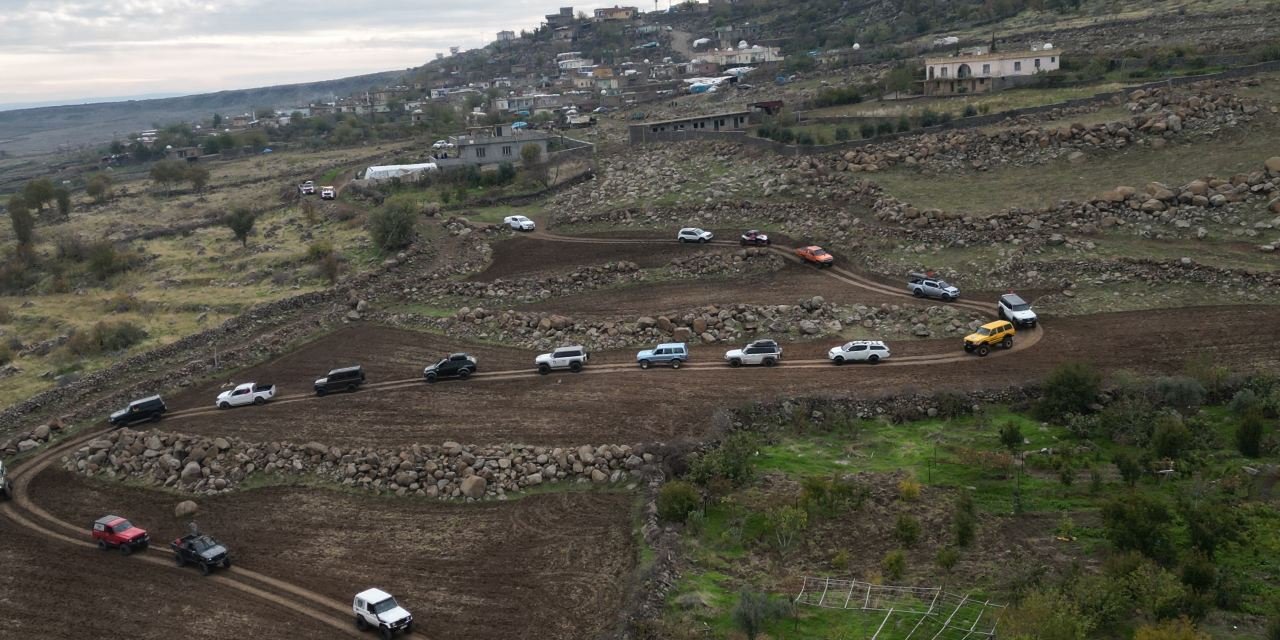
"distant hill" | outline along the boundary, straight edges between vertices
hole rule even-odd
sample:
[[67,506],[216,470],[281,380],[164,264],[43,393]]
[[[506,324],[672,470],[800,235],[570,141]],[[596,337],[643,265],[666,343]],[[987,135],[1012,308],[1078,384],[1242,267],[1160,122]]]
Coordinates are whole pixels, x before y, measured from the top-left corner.
[[405,74],[402,70],[318,82],[228,91],[169,98],[21,109],[0,112],[0,150],[14,156],[51,152],[63,145],[90,146],[109,142],[113,137],[149,128],[153,125],[206,118],[214,112],[229,114],[248,111],[256,107],[285,107],[303,104],[333,95],[340,96],[396,82]]

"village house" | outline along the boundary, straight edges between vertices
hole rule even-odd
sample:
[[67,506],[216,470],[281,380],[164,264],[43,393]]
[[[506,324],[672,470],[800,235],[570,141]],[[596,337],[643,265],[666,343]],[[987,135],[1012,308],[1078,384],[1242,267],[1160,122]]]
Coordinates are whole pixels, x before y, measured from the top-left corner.
[[618,21],[631,20],[637,15],[638,11],[636,7],[621,7],[616,5],[611,8],[606,8],[596,9],[594,13],[595,20],[598,22],[609,21]]
[[744,23],[737,25],[728,25],[715,28],[715,36],[719,43],[719,47],[723,49],[727,49],[735,47],[740,41],[752,41],[756,39],[759,32],[759,26],[748,23]]
[[922,85],[925,95],[951,95],[989,92],[1033,82],[1036,74],[1059,70],[1061,63],[1061,51],[1047,44],[1029,50],[1001,52],[992,52],[982,49],[951,56],[925,58],[925,78]]
[[515,41],[516,35],[513,31],[507,30],[497,32],[496,41],[500,43],[505,43]]
[[547,26],[553,30],[560,27],[571,25],[574,21],[575,17],[572,7],[561,7],[558,13],[552,14],[547,14],[545,18]]
[[725,67],[762,64],[782,61],[784,57],[778,47],[764,47],[757,45],[747,47],[741,47],[734,49],[720,49],[697,54],[700,60]]
[[692,131],[743,131],[751,120],[752,110],[695,116],[685,118],[628,125],[630,144],[640,144],[649,140],[653,134],[662,134]]
[[482,165],[517,162],[521,159],[521,148],[532,143],[539,148],[540,156],[546,156],[551,135],[543,131],[514,129],[509,124],[500,124],[489,127],[479,127],[470,129],[467,135],[450,138],[455,144],[456,158],[467,164]]

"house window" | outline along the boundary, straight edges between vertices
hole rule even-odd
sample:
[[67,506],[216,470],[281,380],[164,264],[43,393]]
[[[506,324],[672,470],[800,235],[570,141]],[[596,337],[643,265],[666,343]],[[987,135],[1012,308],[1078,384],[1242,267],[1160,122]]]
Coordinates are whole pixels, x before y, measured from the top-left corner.
[[1056,56],[1050,58],[1050,62],[1052,63],[1056,63]]
[[482,147],[476,147],[476,158],[482,158],[486,157],[486,148]]
[[983,75],[990,75],[990,64],[983,64],[982,71]]
[[947,67],[943,67],[941,68],[940,69],[940,77],[944,78],[948,77],[948,69]]
[[1022,69],[1021,61],[1015,61],[1014,64],[1014,71],[1019,73]]
[[512,147],[510,146],[503,146],[502,150],[503,154],[503,156],[511,156],[512,154]]
[[1037,70],[1041,67],[1041,59],[1038,58],[1034,60],[1034,65]]

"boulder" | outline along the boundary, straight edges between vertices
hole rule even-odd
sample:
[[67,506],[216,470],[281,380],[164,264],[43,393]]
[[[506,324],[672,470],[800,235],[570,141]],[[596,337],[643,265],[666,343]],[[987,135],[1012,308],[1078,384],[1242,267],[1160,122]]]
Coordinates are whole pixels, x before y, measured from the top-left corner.
[[193,483],[202,478],[202,472],[201,465],[198,463],[193,461],[186,464],[182,470],[180,477],[184,483]]
[[32,438],[43,441],[48,439],[50,435],[50,427],[47,425],[40,425],[33,430],[32,434]]
[[487,482],[484,477],[477,475],[473,475],[463,479],[460,486],[460,490],[463,496],[474,499],[479,499],[484,496],[487,486]]
[[1280,177],[1280,156],[1274,156],[1267,159],[1264,164],[1267,174],[1272,177]]
[[609,475],[600,469],[592,469],[590,476],[593,483],[601,484],[609,481]]
[[1079,151],[1074,151],[1067,156],[1068,161],[1073,164],[1078,164],[1084,162],[1087,158],[1083,152]]
[[36,441],[31,439],[27,439],[18,442],[17,447],[19,452],[25,452],[30,451],[39,447],[39,443]]
[[174,511],[175,518],[187,518],[197,513],[198,509],[198,506],[196,502],[189,500],[185,500],[177,504]]

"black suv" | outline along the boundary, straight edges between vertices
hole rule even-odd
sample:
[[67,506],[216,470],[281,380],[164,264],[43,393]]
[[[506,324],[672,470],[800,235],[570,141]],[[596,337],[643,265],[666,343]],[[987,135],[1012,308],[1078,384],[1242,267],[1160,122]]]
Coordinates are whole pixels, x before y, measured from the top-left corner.
[[429,383],[434,383],[440,378],[456,377],[464,380],[477,370],[477,359],[465,353],[454,353],[444,358],[436,364],[426,367],[423,372],[425,380]]
[[314,382],[314,389],[317,395],[322,396],[330,392],[339,391],[354,391],[365,383],[365,376],[360,365],[331,370],[326,377],[318,379]]
[[120,427],[144,421],[158,421],[168,409],[159,395],[152,396],[132,401],[126,408],[111,414],[108,422],[113,426]]
[[232,564],[227,548],[210,536],[197,533],[192,533],[177,539],[170,543],[170,547],[174,554],[176,565],[182,567],[188,564],[196,564],[201,571],[203,575],[209,575],[213,569],[219,566],[229,569]]

